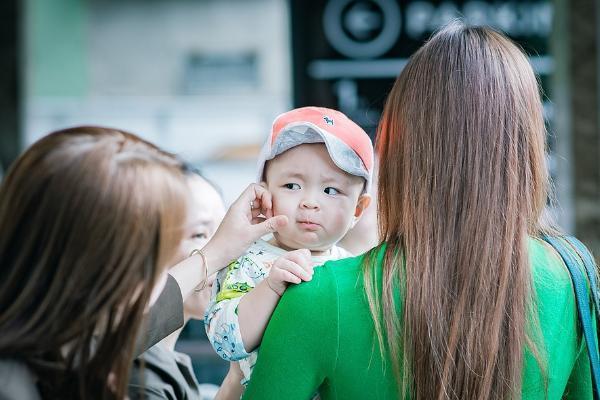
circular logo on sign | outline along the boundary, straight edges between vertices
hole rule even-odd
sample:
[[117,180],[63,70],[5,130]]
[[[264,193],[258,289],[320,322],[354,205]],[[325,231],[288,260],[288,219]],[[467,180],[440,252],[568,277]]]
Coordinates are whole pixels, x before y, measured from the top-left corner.
[[382,55],[394,45],[400,32],[401,24],[401,16],[399,7],[395,0],[331,0],[326,6],[323,17],[323,25],[325,35],[332,47],[342,54],[351,58],[373,58]]

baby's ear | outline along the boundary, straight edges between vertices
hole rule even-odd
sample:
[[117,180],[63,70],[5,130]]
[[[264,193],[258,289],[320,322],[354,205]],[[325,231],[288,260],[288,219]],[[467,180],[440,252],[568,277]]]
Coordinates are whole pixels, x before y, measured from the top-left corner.
[[268,189],[267,184],[265,181],[261,181],[260,183],[257,183],[261,186],[266,189]]
[[372,198],[370,194],[365,193],[360,195],[357,202],[354,215],[355,219],[355,223],[356,223],[363,213],[369,206],[371,203]]

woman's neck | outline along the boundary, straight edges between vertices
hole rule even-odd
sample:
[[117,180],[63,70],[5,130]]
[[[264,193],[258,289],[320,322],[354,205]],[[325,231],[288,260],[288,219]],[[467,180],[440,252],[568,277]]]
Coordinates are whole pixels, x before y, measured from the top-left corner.
[[183,329],[183,327],[175,331],[161,341],[166,348],[171,351],[174,351],[175,345]]

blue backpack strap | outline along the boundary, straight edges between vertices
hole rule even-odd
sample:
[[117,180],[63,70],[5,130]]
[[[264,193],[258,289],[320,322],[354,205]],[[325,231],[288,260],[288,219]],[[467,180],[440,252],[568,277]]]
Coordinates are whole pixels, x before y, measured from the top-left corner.
[[593,301],[596,308],[597,315],[600,314],[600,295],[597,282],[597,267],[594,259],[591,253],[583,243],[573,236],[565,236],[563,239],[569,243],[576,251],[581,258],[583,262],[590,286]]
[[[600,309],[596,306],[597,289],[595,271],[595,263],[589,252],[581,242],[575,242],[574,238],[570,237],[557,238],[559,237],[542,236],[542,239],[548,243],[559,253],[565,264],[571,276],[574,288],[578,313],[584,336],[587,345],[591,368],[594,398],[596,400],[600,400],[600,356],[597,345],[597,336],[594,334],[592,314],[594,314],[594,318],[598,318],[598,313]],[[587,281],[589,281],[592,296],[593,300],[591,310],[590,305]],[[580,267],[581,263],[582,260],[588,280]]]

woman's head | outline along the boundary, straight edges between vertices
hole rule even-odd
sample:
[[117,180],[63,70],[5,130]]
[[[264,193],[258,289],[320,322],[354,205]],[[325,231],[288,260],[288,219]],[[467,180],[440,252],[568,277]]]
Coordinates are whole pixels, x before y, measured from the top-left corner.
[[4,233],[0,236],[0,261],[4,274],[0,287],[0,356],[22,358],[41,378],[41,390],[48,396],[58,393],[77,396],[94,393],[97,398],[111,397],[112,393],[106,393],[109,373],[114,394],[122,397],[136,334],[145,307],[157,278],[174,258],[183,233],[181,228],[186,210],[187,188],[179,162],[175,158],[133,135],[122,131],[97,127],[79,127],[55,132],[35,143],[16,161],[0,186],[0,224]]
[[[545,131],[538,85],[531,67],[522,51],[503,35],[489,28],[467,26],[455,21],[444,28],[413,55],[389,94],[379,128],[378,145],[380,164],[378,202],[381,238],[389,244],[383,268],[383,280],[405,286],[404,318],[402,328],[394,308],[393,290],[384,283],[383,299],[379,300],[367,275],[366,283],[374,313],[383,308],[393,360],[404,360],[405,364],[395,366],[396,371],[410,371],[398,380],[418,398],[507,398],[519,392],[523,345],[528,339],[525,333],[525,313],[530,304],[530,274],[526,250],[527,235],[539,233],[541,213],[546,203],[548,179],[545,157]],[[404,266],[395,258],[400,248],[405,260]]]
[[389,238],[402,230],[403,221],[420,212],[419,206],[430,201],[442,206],[428,212],[456,216],[463,206],[484,210],[486,206],[494,207],[499,202],[517,201],[533,233],[537,228],[540,215],[546,201],[548,176],[545,159],[545,131],[538,85],[532,69],[524,53],[502,34],[488,28],[467,26],[455,21],[440,31],[413,56],[398,78],[388,98],[379,128],[378,151],[381,156],[382,225],[384,237]]
[[[179,247],[175,261],[179,262],[188,257],[194,249],[201,249],[215,233],[225,214],[225,206],[221,195],[215,186],[200,174],[187,168],[186,179],[190,192],[188,210],[183,227],[184,235]],[[184,318],[204,319],[204,313],[210,299],[211,288],[216,274],[209,277],[204,290],[192,293],[184,302]]]

